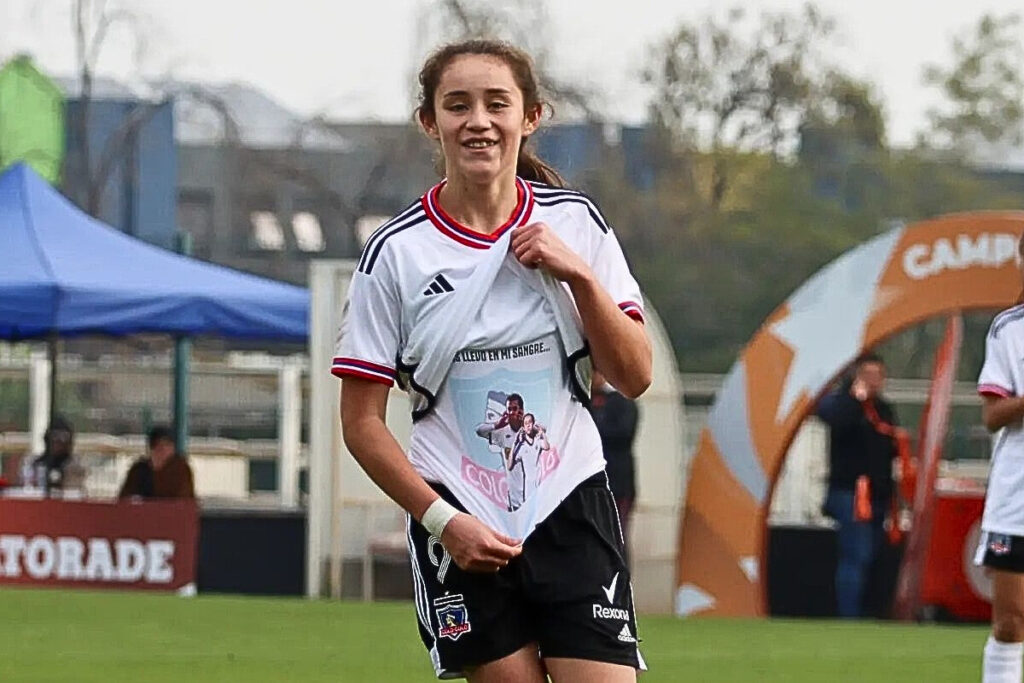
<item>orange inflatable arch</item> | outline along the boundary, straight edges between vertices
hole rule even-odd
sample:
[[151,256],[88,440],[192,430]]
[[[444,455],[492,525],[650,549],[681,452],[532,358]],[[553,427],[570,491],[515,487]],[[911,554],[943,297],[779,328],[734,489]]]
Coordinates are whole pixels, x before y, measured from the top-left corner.
[[773,489],[791,441],[819,395],[861,352],[906,328],[936,316],[969,309],[1000,309],[1012,305],[1022,287],[1016,257],[1018,240],[1024,229],[1024,212],[982,212],[946,216],[892,230],[844,254],[810,278],[769,317],[742,352],[725,379],[703,429],[690,469],[677,546],[676,613],[682,615],[766,616],[765,573],[768,515]]

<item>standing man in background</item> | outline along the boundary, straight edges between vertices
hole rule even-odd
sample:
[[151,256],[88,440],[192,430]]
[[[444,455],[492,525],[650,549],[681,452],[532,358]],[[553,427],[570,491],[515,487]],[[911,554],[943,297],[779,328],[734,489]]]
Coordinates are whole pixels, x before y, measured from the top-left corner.
[[599,432],[606,461],[606,471],[610,488],[616,503],[628,559],[630,521],[636,496],[635,469],[633,447],[638,425],[639,413],[636,403],[622,395],[595,369],[593,373],[593,388],[590,410]]
[[884,538],[884,522],[893,497],[893,460],[899,453],[893,434],[897,423],[893,406],[881,397],[886,383],[886,368],[880,356],[866,352],[855,361],[853,376],[819,402],[817,414],[830,428],[830,472],[824,512],[836,522],[838,534],[836,585],[838,616],[845,618],[857,618],[863,615],[865,586]]

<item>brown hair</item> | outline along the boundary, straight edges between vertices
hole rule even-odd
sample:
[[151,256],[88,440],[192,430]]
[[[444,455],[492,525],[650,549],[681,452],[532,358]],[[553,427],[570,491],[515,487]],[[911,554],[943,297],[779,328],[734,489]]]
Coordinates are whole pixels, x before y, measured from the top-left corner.
[[[540,88],[534,71],[532,59],[522,50],[506,42],[494,40],[474,39],[445,45],[437,49],[428,57],[419,73],[418,80],[420,85],[419,104],[414,113],[421,121],[424,114],[435,120],[434,98],[443,72],[456,57],[467,55],[482,55],[498,58],[507,65],[523,95],[524,110],[528,111],[536,107],[551,106],[541,98]],[[527,147],[528,138],[524,137],[519,150],[517,162],[517,175],[527,180],[537,181],[562,188],[567,184],[557,171]],[[443,171],[443,158],[440,165]]]

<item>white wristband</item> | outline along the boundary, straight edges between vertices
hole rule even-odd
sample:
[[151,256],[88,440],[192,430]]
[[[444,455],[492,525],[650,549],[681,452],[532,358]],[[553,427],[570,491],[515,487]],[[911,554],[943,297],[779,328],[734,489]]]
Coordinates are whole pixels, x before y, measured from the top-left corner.
[[449,521],[459,513],[457,509],[446,501],[439,497],[430,505],[424,513],[420,521],[421,525],[433,536],[440,539],[443,531]]

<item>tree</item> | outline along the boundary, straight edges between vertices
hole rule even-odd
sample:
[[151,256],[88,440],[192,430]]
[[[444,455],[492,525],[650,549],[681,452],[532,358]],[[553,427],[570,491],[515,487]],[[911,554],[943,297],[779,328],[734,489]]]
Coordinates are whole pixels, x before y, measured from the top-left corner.
[[821,196],[835,198],[848,210],[859,210],[878,200],[873,196],[885,184],[879,166],[888,154],[882,105],[870,84],[838,72],[825,80],[820,97],[812,103],[799,130],[798,162],[805,166],[813,178],[815,192]]
[[111,31],[121,27],[126,28],[134,38],[136,54],[142,49],[142,40],[137,32],[138,16],[120,7],[109,8],[104,0],[74,0],[72,7],[72,24],[78,68],[79,92],[78,103],[72,123],[78,143],[77,151],[84,182],[84,197],[79,198],[89,215],[99,216],[101,199],[115,160],[123,157],[126,147],[140,127],[159,109],[154,105],[149,112],[133,111],[126,118],[126,123],[109,138],[102,153],[102,160],[98,168],[94,164],[90,136],[90,119],[94,76],[104,46]]
[[479,38],[491,38],[505,40],[523,49],[533,58],[542,89],[555,105],[568,107],[570,111],[594,122],[602,118],[594,103],[596,98],[593,92],[580,85],[561,78],[553,72],[551,46],[554,42],[549,29],[551,25],[544,0],[513,0],[503,3],[496,3],[485,0],[436,0],[425,8],[420,23],[425,28],[419,34],[421,43],[416,50],[421,53],[443,43]]
[[703,151],[712,155],[708,199],[712,208],[719,209],[730,184],[729,162],[722,152],[763,152],[782,159],[795,150],[798,130],[820,86],[820,67],[817,53],[833,33],[833,22],[822,15],[810,4],[798,15],[786,13],[764,14],[752,28],[743,9],[731,9],[722,21],[710,15],[697,23],[685,22],[651,51],[650,62],[642,77],[655,90],[650,107],[651,123],[668,131],[678,148],[690,152]]
[[880,150],[886,147],[885,119],[882,105],[871,84],[840,72],[834,72],[825,78],[819,97],[809,102],[808,110],[800,127],[801,145],[807,129],[829,129],[836,135],[866,150]]
[[930,109],[928,115],[930,127],[921,138],[928,146],[949,148],[962,154],[981,142],[997,144],[1019,144],[1022,139],[1022,123],[1024,119],[1024,47],[1019,36],[1021,20],[1019,15],[1013,14],[1002,17],[985,14],[966,38],[955,37],[952,44],[952,64],[947,67],[929,64],[924,73],[924,83],[939,89],[945,101],[944,107]]

